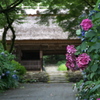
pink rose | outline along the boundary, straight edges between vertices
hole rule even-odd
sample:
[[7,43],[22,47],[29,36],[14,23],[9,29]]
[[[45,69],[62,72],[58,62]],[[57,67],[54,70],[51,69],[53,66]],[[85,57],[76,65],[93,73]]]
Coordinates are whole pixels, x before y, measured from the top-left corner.
[[98,98],[95,100],[100,100],[100,98]]
[[89,57],[86,53],[82,53],[84,54],[79,55],[76,59],[77,66],[82,69],[86,68],[89,62],[90,60],[91,62],[90,55]]
[[87,31],[91,28],[93,27],[92,21],[89,19],[86,19],[82,20],[81,24],[80,24],[85,31]]
[[77,70],[76,69],[76,66],[74,62],[67,61],[66,63],[66,67],[67,67],[73,71]]
[[76,61],[76,58],[74,54],[67,53],[66,55],[66,59],[70,61]]
[[67,53],[66,56],[67,62],[66,63],[66,67],[67,67],[72,70],[76,70],[76,59],[75,55],[71,53]]
[[74,47],[74,45],[68,45],[66,48],[67,52],[70,53],[75,53],[77,51]]

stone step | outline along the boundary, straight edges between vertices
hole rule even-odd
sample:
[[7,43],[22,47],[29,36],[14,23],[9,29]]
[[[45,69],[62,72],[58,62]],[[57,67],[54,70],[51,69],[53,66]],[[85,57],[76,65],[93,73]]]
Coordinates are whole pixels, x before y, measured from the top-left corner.
[[55,81],[60,82],[63,81],[61,82],[65,81],[64,82],[68,80],[65,79],[63,80],[51,79],[48,81]]
[[49,82],[59,82],[57,83],[62,82],[67,82],[66,76],[66,72],[68,71],[58,71],[57,68],[59,67],[55,66],[49,66],[47,67],[46,68],[46,72],[48,73],[49,77]]
[[66,81],[66,79],[64,78],[61,79],[57,78],[51,78],[49,79],[53,81],[54,79],[54,81],[56,80],[59,81],[57,80],[62,81]]
[[59,72],[61,73],[57,72],[50,72],[47,74],[52,75],[66,75],[66,73],[64,72]]
[[49,83],[66,83],[68,81],[49,81]]
[[61,79],[62,78],[67,78],[64,76],[55,76],[51,75],[53,76],[48,76],[52,78],[57,78]]
[[67,74],[64,72],[50,72],[48,73],[49,77],[49,82],[50,82],[54,83],[52,82],[57,83],[63,83],[67,82],[67,80],[65,76]]

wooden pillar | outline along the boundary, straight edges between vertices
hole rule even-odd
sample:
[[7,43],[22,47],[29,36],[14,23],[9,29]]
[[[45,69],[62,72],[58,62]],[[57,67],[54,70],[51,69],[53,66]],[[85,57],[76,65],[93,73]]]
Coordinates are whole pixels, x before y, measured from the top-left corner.
[[21,50],[19,44],[16,48],[16,53],[17,61],[20,62],[21,62]]
[[44,51],[40,50],[40,55],[41,67],[42,72],[44,70],[43,67],[43,52]]

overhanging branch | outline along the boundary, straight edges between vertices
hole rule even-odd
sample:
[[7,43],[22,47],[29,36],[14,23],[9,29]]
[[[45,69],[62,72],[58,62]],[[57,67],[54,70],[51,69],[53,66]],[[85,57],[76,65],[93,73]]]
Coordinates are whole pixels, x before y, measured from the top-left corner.
[[94,8],[87,0],[83,0],[85,1],[86,4],[87,2],[87,6],[88,5],[93,9]]
[[15,37],[15,31],[12,26],[12,23],[15,21],[10,18],[8,13],[5,13],[5,14],[9,28],[12,32],[12,41],[11,46],[9,52],[11,53],[12,52],[15,40],[16,35]]
[[[20,1],[16,0],[15,2],[10,5],[5,9],[0,9],[0,13],[5,13],[10,11],[14,9],[15,9],[16,5],[17,6],[22,2],[24,1],[22,0],[18,0]],[[1,4],[0,7],[1,8],[2,8]]]

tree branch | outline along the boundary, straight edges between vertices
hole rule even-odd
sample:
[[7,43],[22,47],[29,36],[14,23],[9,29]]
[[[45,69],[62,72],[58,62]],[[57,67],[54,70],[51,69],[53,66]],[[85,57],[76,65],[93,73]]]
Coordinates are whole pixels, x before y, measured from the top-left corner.
[[[16,0],[15,2],[10,5],[5,9],[0,9],[0,13],[6,13],[14,9],[15,9],[16,5],[17,6],[22,2],[24,1],[22,0],[18,0],[20,1]],[[1,8],[2,8],[1,4],[0,7]]]
[[12,7],[14,5],[19,1],[17,0],[16,1],[9,5],[8,8]]
[[12,26],[12,23],[15,21],[11,19],[10,18],[8,13],[5,13],[5,14],[7,21],[9,27],[12,32],[12,36],[13,34],[12,38],[11,42],[12,40],[11,45],[9,52],[11,53],[12,52],[15,40],[16,35],[15,37],[15,31]]
[[2,42],[4,50],[7,50],[6,43],[6,35],[9,28],[7,25],[5,28],[4,26],[4,31],[2,37]]
[[85,4],[86,2],[88,6],[89,5],[93,10],[94,7],[88,2],[86,1],[88,0],[84,0],[85,2]]

